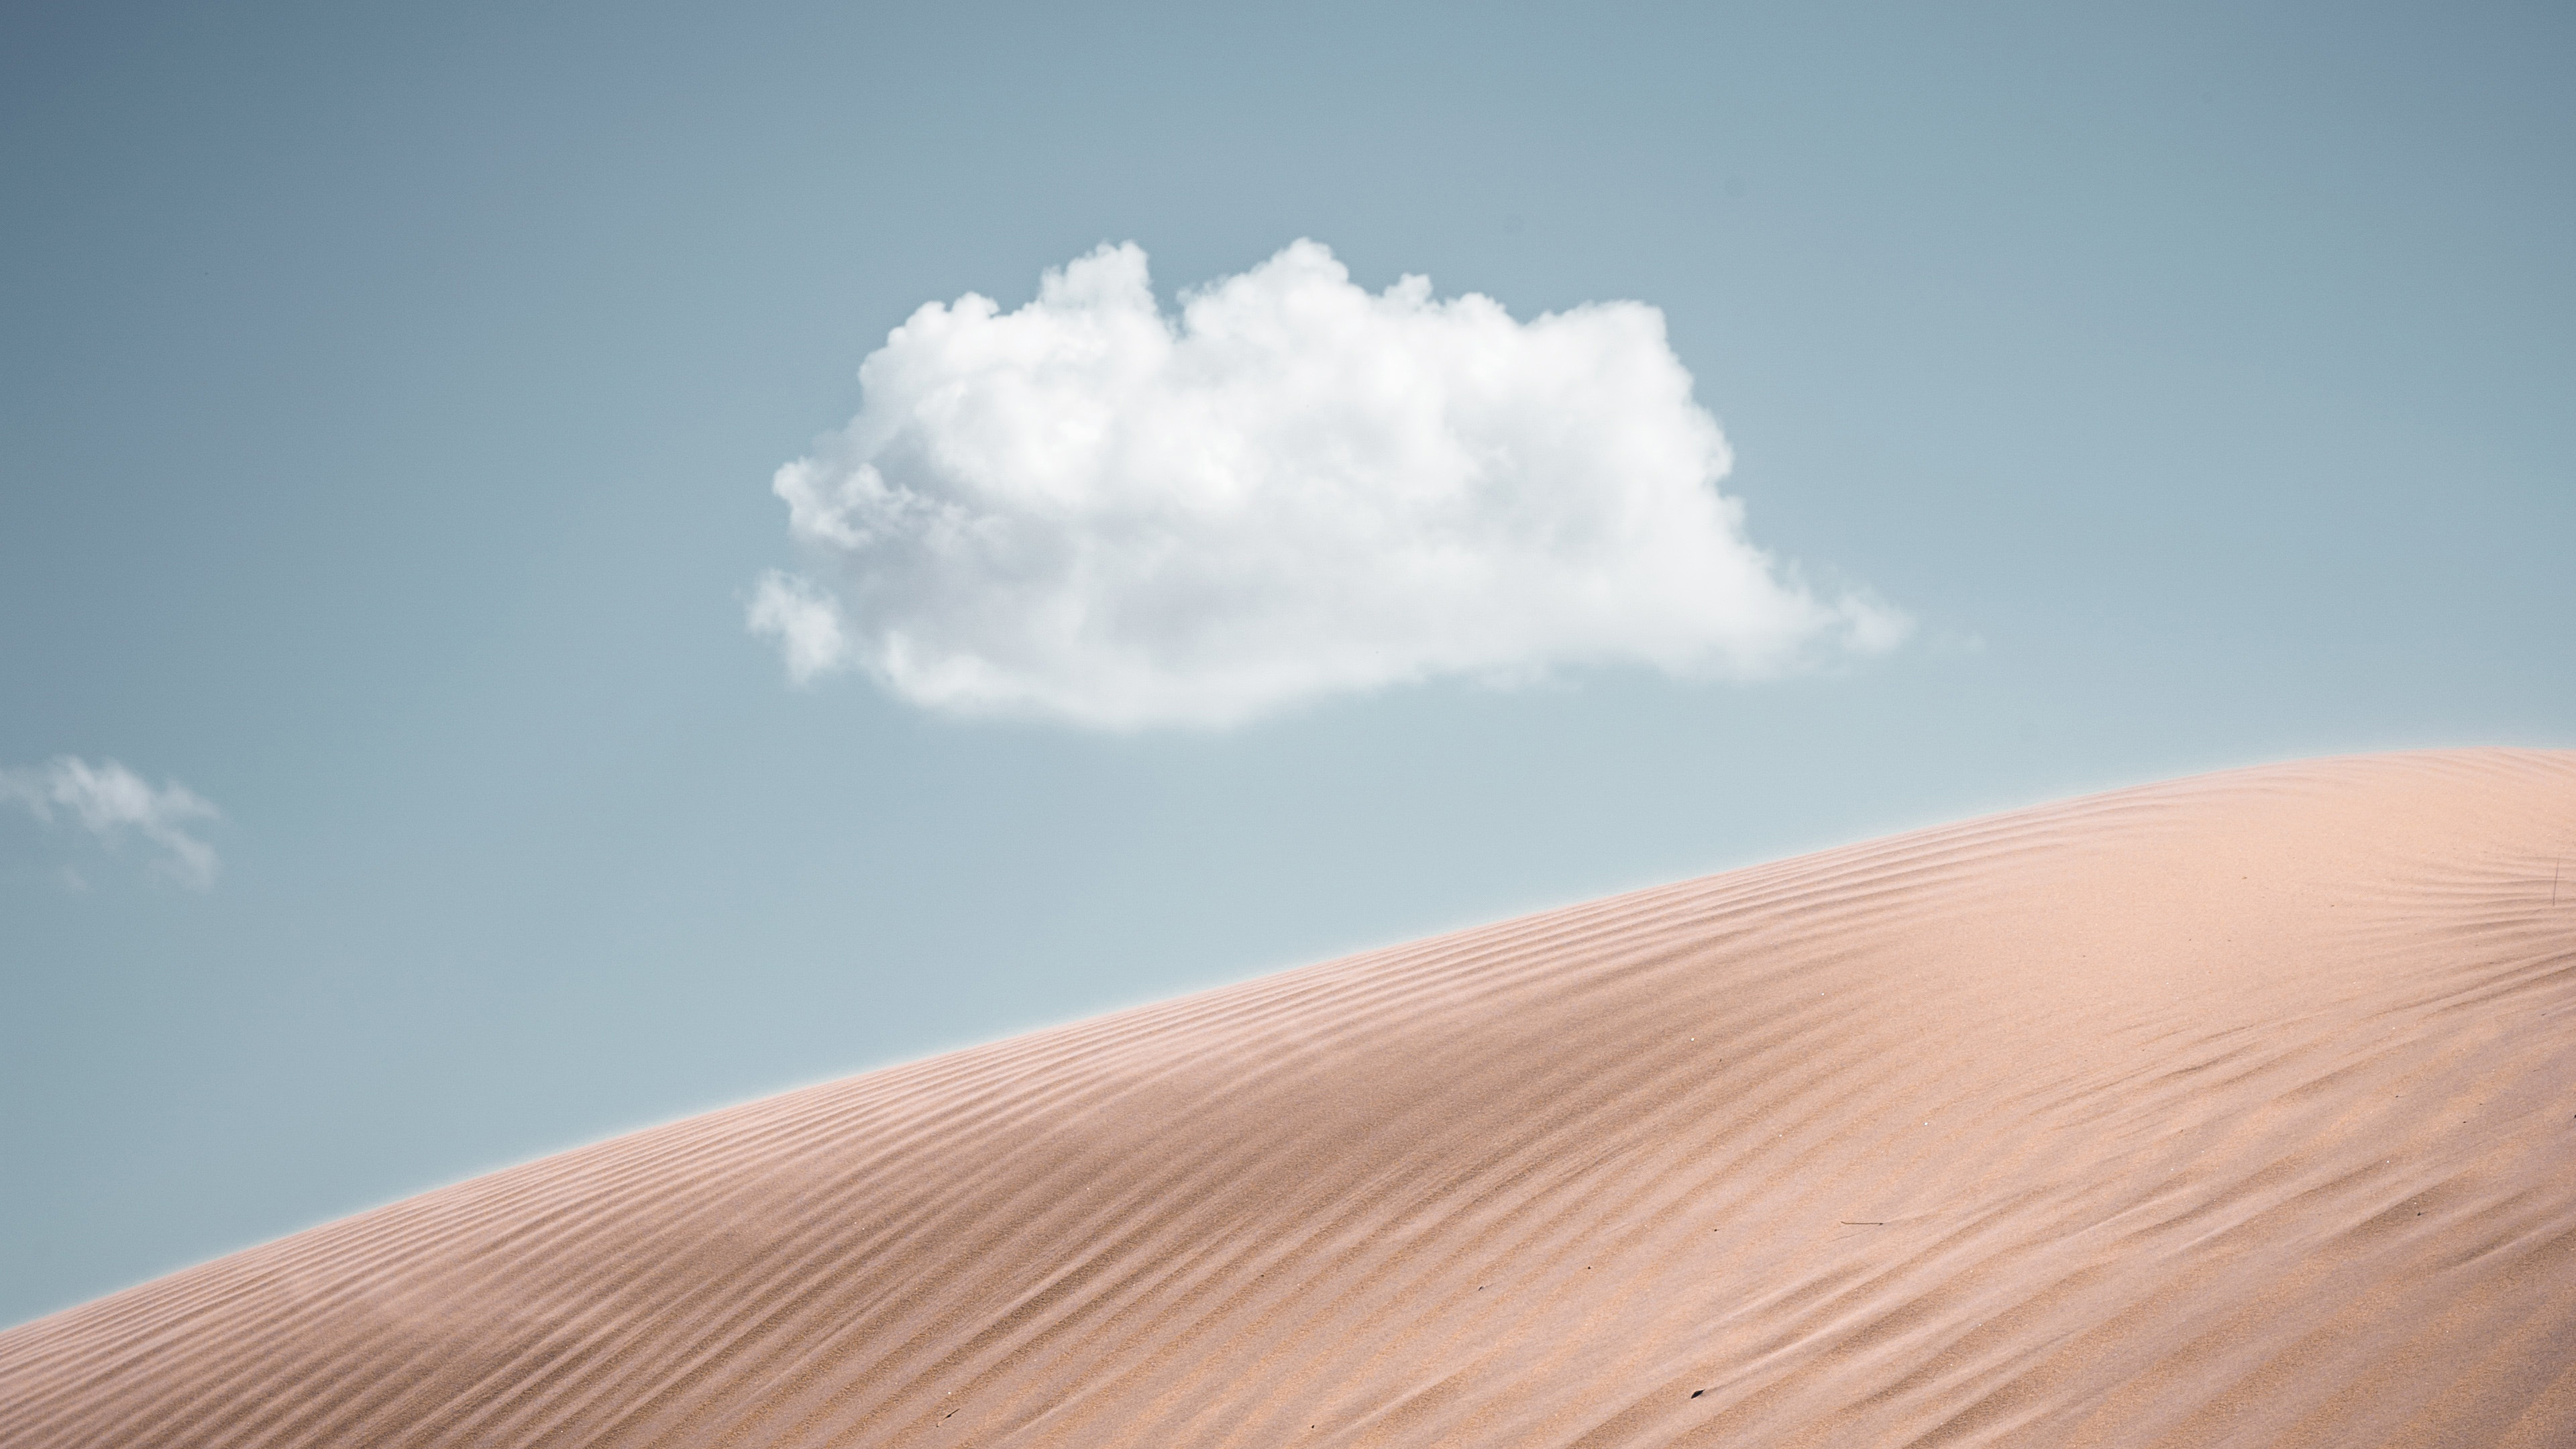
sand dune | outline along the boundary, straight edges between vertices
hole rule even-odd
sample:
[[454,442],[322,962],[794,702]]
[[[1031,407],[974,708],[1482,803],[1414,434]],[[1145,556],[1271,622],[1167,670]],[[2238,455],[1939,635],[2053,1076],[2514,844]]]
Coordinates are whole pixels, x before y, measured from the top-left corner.
[[2560,1445],[2576,1443],[2576,878],[2576,789],[2576,753],[2472,751],[2322,761],[2187,780],[1932,830],[1467,931],[798,1092],[575,1151],[298,1235],[0,1334],[0,1443],[36,1446],[497,1445]]

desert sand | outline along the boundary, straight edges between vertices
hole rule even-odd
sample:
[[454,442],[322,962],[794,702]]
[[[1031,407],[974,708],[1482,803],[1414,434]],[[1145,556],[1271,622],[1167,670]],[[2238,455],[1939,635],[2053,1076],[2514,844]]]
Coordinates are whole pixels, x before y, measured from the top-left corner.
[[2576,1442],[2576,752],[2464,751],[2339,759],[2237,771],[2030,809],[1530,916],[795,1092],[567,1153],[289,1237],[0,1334],[0,1442],[12,1446],[1499,1445],[2567,1445]]

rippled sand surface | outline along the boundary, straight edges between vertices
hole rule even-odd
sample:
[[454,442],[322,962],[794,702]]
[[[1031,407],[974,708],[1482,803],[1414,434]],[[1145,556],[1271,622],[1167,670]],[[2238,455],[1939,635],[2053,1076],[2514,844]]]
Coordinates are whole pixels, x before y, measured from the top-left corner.
[[1471,930],[822,1086],[599,1144],[322,1227],[0,1334],[0,1442],[12,1446],[1498,1445],[2567,1445],[2576,1442],[2576,752],[2469,751],[2326,760],[2191,779],[1936,829]]

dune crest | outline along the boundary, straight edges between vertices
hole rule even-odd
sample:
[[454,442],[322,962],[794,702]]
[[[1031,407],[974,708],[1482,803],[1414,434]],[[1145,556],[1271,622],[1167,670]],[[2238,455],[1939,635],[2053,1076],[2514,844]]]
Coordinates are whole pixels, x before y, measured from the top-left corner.
[[1930,830],[1456,933],[784,1095],[573,1151],[289,1237],[0,1334],[0,1441],[12,1446],[1537,1445],[2564,1445],[2576,1438],[2576,880],[2576,772],[2576,752],[2480,750],[2326,760],[2187,779]]

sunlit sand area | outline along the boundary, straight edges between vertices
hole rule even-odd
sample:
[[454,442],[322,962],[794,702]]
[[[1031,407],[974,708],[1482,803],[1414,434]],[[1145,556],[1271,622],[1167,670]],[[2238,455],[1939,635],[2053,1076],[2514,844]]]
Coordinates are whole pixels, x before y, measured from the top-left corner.
[[214,1262],[0,1335],[0,1443],[39,1446],[1482,1445],[2568,1445],[2576,1427],[2576,753],[2493,750],[2349,758],[2241,770],[2022,811],[1553,911],[877,1072],[647,1131],[452,1187]]

